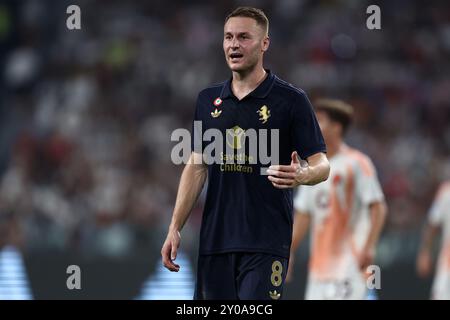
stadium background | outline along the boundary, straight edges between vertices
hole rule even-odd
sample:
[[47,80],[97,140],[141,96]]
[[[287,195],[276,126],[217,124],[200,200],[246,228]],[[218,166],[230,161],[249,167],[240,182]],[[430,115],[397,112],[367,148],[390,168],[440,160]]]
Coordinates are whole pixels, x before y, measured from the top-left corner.
[[[265,58],[266,65],[281,77],[305,90],[311,98],[329,96],[345,99],[356,107],[356,123],[347,136],[349,143],[370,155],[376,165],[389,208],[388,219],[378,248],[377,263],[381,268],[380,299],[424,299],[428,297],[431,279],[421,280],[415,275],[415,260],[421,228],[439,183],[450,176],[450,5],[444,1],[300,1],[294,0],[212,1],[85,1],[14,0],[0,2],[0,244],[0,298],[71,299],[119,298],[130,299],[189,297],[192,287],[203,196],[182,233],[182,274],[169,276],[161,268],[159,252],[169,223],[182,166],[172,165],[170,133],[177,128],[190,128],[197,92],[209,84],[221,81],[230,76],[222,52],[222,28],[225,15],[240,4],[263,8],[270,18],[271,47]],[[293,300],[303,298],[308,243],[304,242],[298,255],[294,282],[286,287],[286,297]],[[70,31],[66,27],[66,7],[71,4],[80,5],[82,29]],[[381,7],[381,30],[368,30],[366,9],[372,3]],[[81,267],[81,290],[68,290],[66,267],[73,264]]]

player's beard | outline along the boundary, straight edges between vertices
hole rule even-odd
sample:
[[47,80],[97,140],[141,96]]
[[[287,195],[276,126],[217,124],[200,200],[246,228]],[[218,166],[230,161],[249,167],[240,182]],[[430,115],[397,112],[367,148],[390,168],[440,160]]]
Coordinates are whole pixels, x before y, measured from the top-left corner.
[[247,57],[245,62],[244,63],[237,66],[233,66],[230,61],[228,64],[230,68],[233,72],[236,72],[243,75],[251,73],[256,67],[258,63],[259,58],[256,54],[251,56]]

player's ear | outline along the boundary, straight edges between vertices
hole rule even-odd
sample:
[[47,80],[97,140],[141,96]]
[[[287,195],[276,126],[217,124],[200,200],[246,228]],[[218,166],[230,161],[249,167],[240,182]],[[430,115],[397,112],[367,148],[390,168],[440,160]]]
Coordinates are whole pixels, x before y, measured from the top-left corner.
[[262,51],[264,52],[268,50],[270,44],[270,40],[269,36],[265,36],[262,41],[263,41],[262,47]]
[[333,122],[333,134],[337,136],[342,136],[343,134],[343,128],[341,124],[337,122]]

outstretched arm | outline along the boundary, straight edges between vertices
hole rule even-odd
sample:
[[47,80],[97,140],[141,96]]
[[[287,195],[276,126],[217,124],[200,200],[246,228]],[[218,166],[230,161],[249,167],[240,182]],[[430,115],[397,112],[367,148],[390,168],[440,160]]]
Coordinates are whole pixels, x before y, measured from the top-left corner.
[[177,250],[180,244],[180,232],[188,218],[203,188],[203,186],[207,176],[207,169],[206,165],[202,164],[202,155],[197,153],[192,153],[184,169],[180,181],[175,206],[172,218],[166,239],[161,250],[162,260],[165,267],[171,271],[179,271],[180,266],[173,262],[176,258],[177,254]]

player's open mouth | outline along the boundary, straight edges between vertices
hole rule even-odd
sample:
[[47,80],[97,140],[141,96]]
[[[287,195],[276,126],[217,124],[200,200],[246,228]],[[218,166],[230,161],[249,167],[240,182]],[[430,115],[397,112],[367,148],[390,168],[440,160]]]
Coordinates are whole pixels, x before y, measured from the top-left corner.
[[236,62],[243,57],[243,54],[237,53],[233,53],[229,55],[230,59],[232,62]]

